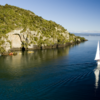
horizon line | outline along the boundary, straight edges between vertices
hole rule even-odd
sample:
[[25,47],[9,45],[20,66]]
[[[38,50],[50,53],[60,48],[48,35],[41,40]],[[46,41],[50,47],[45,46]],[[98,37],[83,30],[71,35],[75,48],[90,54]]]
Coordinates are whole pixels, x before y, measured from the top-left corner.
[[69,33],[74,33],[85,34],[100,34],[100,31],[99,33],[95,32],[95,33],[90,32],[92,33],[84,32],[71,32]]

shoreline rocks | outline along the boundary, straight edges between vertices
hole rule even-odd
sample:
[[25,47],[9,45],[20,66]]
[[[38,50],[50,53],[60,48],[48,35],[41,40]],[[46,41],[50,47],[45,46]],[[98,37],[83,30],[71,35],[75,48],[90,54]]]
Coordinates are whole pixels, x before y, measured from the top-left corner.
[[46,46],[42,46],[34,45],[34,48],[24,48],[25,49],[23,50],[23,48],[13,48],[9,49],[9,51],[7,52],[2,53],[2,55],[0,52],[0,56],[4,55],[2,56],[12,55],[16,55],[18,54],[14,51],[22,51],[26,50],[25,51],[33,50],[37,50],[41,49],[42,50],[46,49],[50,49],[63,48],[73,44],[77,44],[87,41],[89,41],[85,39],[86,40],[82,41],[78,42],[80,41],[74,42],[71,43],[71,42],[63,44],[57,44]]
[[[72,44],[78,44],[89,40],[84,40],[86,41],[76,42],[69,43],[63,44],[57,44],[46,46],[42,46],[34,45],[34,47],[32,48],[24,48],[24,50],[37,50],[42,49],[40,50],[45,49],[51,49],[62,48],[68,46]],[[23,48],[13,48],[8,51],[23,51]]]

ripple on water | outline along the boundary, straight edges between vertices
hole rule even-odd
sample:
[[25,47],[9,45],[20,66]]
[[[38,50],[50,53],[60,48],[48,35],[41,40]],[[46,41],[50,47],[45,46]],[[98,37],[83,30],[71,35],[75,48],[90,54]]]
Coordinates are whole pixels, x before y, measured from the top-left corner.
[[[53,81],[50,82],[49,80],[48,82],[49,78],[48,80],[46,80],[42,81],[42,84],[38,86],[41,86],[39,87],[38,88],[34,93],[35,96],[41,96],[46,95],[44,96],[49,95],[55,92],[61,88],[65,86],[66,87],[67,85],[67,87],[71,85],[72,83],[72,85],[77,83],[82,80],[83,81],[84,80],[92,74],[92,70],[91,72],[86,71],[88,72],[83,72],[75,75],[69,76],[66,75],[59,78],[56,77],[56,80],[54,77],[54,79],[50,79],[51,80]],[[45,81],[47,82],[49,83],[45,83]]]

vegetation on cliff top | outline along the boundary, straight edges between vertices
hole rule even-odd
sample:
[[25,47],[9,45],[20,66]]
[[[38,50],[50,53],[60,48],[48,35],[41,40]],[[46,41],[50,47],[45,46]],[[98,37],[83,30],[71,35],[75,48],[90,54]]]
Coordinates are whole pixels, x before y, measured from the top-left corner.
[[33,31],[41,31],[43,35],[44,34],[47,35],[51,34],[51,32],[55,31],[55,27],[60,28],[63,33],[64,31],[65,33],[66,29],[64,29],[61,25],[57,24],[56,23],[52,21],[48,21],[39,16],[36,15],[32,12],[28,10],[24,10],[24,9],[13,6],[6,4],[5,6],[1,6],[0,4],[0,32],[1,34],[5,34],[15,29],[20,28],[24,28],[22,32],[26,30],[28,28]]

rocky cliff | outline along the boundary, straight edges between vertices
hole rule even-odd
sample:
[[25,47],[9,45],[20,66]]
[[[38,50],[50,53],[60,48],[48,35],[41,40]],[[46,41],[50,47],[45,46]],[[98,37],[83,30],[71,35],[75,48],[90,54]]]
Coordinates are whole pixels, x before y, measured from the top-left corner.
[[40,49],[51,48],[55,48],[59,46],[59,47],[63,45],[63,46],[69,43],[78,42],[84,41],[85,39],[81,37],[78,37],[73,34],[70,33],[60,25],[52,21],[48,21],[44,19],[43,18],[36,15],[32,12],[28,10],[24,10],[24,9],[9,5],[6,4],[5,6],[0,6],[0,40],[0,51],[1,53],[12,49],[23,49],[21,48],[28,49]]

